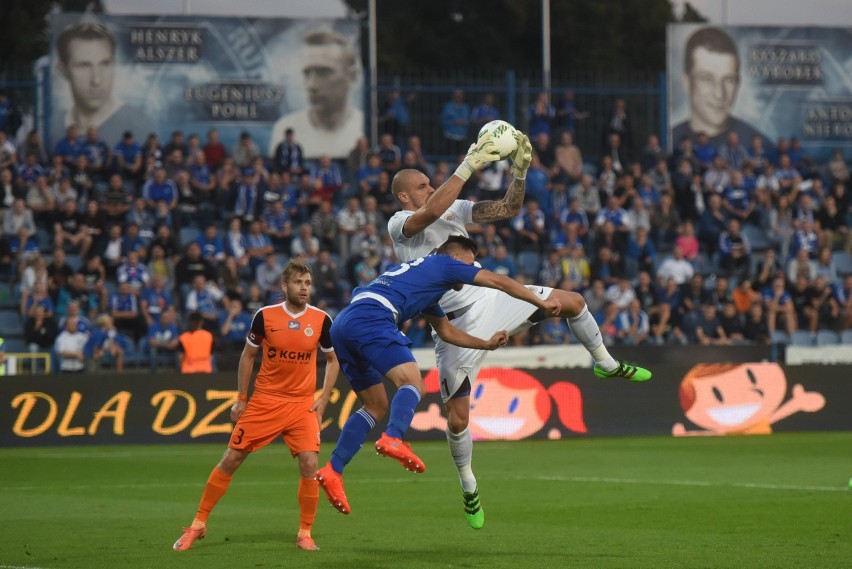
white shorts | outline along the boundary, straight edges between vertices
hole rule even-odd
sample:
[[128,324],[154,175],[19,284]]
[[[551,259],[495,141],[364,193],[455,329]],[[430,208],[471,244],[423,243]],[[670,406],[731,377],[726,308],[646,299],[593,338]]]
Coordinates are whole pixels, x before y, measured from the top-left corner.
[[[473,336],[483,339],[488,339],[498,331],[506,330],[510,335],[534,325],[528,320],[539,308],[495,289],[482,287],[476,301],[467,307],[449,313],[448,317],[453,316],[453,312],[463,312],[463,314],[449,320],[451,324]],[[436,359],[440,380],[440,388],[442,399],[445,403],[455,394],[467,377],[472,387],[488,351],[460,347],[443,341],[433,331]],[[553,288],[527,285],[528,289],[543,300],[549,297]]]

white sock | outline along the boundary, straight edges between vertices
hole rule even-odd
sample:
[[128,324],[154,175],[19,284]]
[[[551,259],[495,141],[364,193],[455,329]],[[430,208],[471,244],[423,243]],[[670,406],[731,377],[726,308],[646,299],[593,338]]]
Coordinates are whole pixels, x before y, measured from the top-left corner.
[[473,444],[469,427],[465,428],[461,433],[453,433],[448,426],[446,431],[447,439],[451,454],[459,475],[461,486],[465,492],[473,492],[477,487],[476,479],[471,468]]
[[585,304],[580,314],[572,318],[567,319],[569,325],[574,335],[584,346],[590,353],[597,364],[605,371],[612,371],[618,367],[618,363],[609,353],[606,347],[603,343],[603,339],[598,325],[588,310]]

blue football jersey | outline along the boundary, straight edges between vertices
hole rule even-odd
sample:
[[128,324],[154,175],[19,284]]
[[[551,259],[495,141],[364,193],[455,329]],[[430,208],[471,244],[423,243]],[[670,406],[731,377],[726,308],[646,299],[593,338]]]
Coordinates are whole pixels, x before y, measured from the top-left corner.
[[407,320],[422,312],[442,317],[444,313],[438,304],[441,297],[456,284],[471,284],[481,268],[463,263],[445,255],[431,255],[394,266],[365,286],[354,289],[353,296],[366,292],[380,295],[388,300],[397,310],[399,323]]

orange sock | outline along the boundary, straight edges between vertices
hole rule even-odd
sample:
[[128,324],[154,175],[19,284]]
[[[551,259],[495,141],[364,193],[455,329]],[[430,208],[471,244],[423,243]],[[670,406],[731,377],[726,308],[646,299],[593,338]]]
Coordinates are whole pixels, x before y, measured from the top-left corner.
[[319,500],[319,482],[315,479],[310,479],[301,477],[298,492],[298,499],[300,511],[300,526],[299,535],[309,535],[316,516]]
[[227,490],[233,476],[225,473],[216,466],[212,471],[205,486],[195,520],[205,523],[211,511]]

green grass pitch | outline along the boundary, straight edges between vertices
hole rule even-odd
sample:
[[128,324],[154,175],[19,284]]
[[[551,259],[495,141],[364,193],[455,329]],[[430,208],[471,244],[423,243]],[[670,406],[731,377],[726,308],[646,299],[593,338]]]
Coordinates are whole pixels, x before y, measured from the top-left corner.
[[[352,515],[339,515],[322,496],[313,534],[322,551],[306,552],[295,549],[297,468],[282,443],[263,449],[245,463],[209,520],[208,536],[185,553],[172,552],[171,545],[193,517],[204,482],[225,445],[133,446],[0,449],[0,568],[76,569],[185,568],[488,568],[842,568],[852,567],[852,492],[846,486],[852,471],[852,433],[814,433],[732,438],[596,438],[555,441],[476,443],[474,460],[487,520],[484,530],[472,531],[465,523],[456,475],[444,442],[414,443],[414,448],[428,465],[424,475],[406,472],[395,462],[376,456],[367,444],[344,475]],[[320,458],[324,464],[332,447],[325,445]]]

